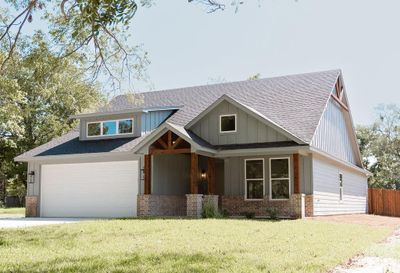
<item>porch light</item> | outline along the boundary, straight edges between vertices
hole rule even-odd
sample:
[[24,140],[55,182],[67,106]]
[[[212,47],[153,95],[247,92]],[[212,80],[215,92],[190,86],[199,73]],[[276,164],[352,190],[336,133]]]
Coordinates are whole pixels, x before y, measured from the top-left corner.
[[34,182],[35,172],[34,171],[30,171],[28,174],[28,182],[31,184],[35,183]]
[[207,176],[206,171],[203,169],[201,172],[201,178],[202,180],[206,180]]

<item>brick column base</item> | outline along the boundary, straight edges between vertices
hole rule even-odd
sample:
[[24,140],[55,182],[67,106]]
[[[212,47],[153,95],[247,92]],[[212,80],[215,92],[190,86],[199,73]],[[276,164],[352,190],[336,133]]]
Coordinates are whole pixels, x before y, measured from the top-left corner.
[[187,216],[190,217],[200,218],[201,217],[203,196],[202,194],[186,194],[187,204]]
[[290,200],[291,205],[292,209],[293,217],[296,218],[304,218],[305,216],[305,194],[292,194]]
[[203,205],[207,204],[211,206],[217,211],[218,209],[218,195],[204,195],[203,198]]
[[38,217],[38,208],[37,210],[38,202],[38,197],[36,196],[26,196],[25,199],[25,208],[26,206],[25,215],[27,217]]
[[305,215],[306,217],[310,217],[314,216],[313,213],[314,212],[313,209],[313,195],[306,195],[305,198]]

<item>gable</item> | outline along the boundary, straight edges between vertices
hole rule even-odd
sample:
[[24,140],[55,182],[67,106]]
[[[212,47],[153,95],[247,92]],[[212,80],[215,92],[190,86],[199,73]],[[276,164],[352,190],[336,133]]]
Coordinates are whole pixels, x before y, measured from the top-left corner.
[[[226,100],[223,100],[207,113],[189,127],[191,131],[201,138],[213,145],[243,144],[252,143],[279,142],[284,141],[292,141],[287,136],[261,121],[253,115],[246,112]],[[222,133],[220,131],[220,115],[229,115],[234,113],[236,116],[236,132]]]
[[[311,145],[340,159],[361,167],[361,161],[359,155],[358,147],[354,135],[355,133],[351,123],[351,119],[349,111],[342,106],[334,98],[330,98],[321,119],[311,143]],[[334,92],[336,92],[334,88]]]

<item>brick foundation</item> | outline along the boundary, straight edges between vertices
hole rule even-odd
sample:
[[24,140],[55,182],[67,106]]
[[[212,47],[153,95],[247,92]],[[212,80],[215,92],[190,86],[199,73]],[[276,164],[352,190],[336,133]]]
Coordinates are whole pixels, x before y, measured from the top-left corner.
[[277,210],[278,217],[287,218],[300,218],[304,217],[304,194],[292,194],[289,200],[282,200],[270,201],[267,196],[263,200],[257,201],[246,201],[243,196],[221,196],[221,205],[222,209],[227,211],[230,216],[240,216],[244,212],[254,212],[256,216],[261,217],[268,217],[268,208],[272,208]]
[[186,202],[187,210],[187,216],[190,217],[200,218],[201,216],[203,199],[203,195],[201,194],[186,194],[187,204]]
[[305,215],[306,217],[310,217],[314,216],[313,211],[313,195],[306,195],[305,198]]
[[26,208],[25,213],[26,217],[38,217],[38,197],[36,196],[26,196],[25,199],[25,206]]
[[186,197],[182,195],[183,196],[169,195],[138,195],[138,216],[186,216]]

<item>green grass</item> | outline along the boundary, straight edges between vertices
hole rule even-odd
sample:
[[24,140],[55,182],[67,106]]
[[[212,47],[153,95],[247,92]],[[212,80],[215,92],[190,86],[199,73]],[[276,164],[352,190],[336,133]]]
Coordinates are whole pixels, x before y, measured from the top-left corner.
[[375,242],[382,240],[390,231],[385,228],[374,228],[365,226],[302,220],[290,221],[273,221],[217,219],[200,220],[154,219],[147,220],[138,219],[136,220],[102,220],[55,226],[37,227],[28,229],[0,230],[0,272],[214,272],[324,272],[365,249]]
[[372,246],[366,251],[366,255],[380,257],[387,257],[396,259],[400,260],[400,245],[397,241],[392,243],[376,244]]
[[24,215],[25,213],[25,208],[21,207],[22,208],[0,208],[0,215],[15,215],[19,214]]

